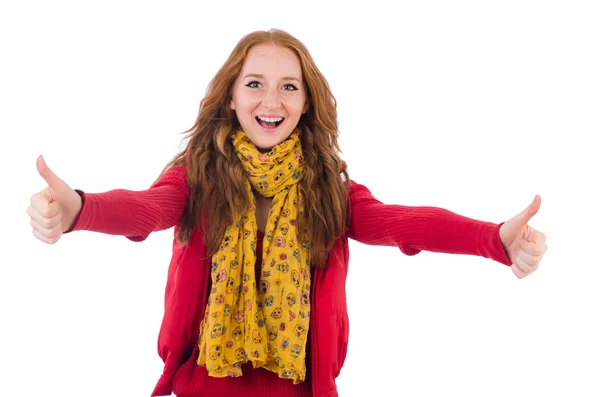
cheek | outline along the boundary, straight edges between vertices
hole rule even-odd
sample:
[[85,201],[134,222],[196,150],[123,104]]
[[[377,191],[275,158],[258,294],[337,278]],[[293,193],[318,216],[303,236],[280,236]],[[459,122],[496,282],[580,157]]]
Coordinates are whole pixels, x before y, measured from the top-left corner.
[[305,103],[304,99],[299,97],[294,97],[296,98],[286,98],[285,101],[285,105],[286,109],[290,115],[293,115],[299,117],[301,114],[303,110],[304,104]]
[[260,102],[260,96],[255,92],[242,92],[240,93],[236,93],[234,102],[236,110],[239,116],[244,116],[245,113],[251,112],[257,107]]

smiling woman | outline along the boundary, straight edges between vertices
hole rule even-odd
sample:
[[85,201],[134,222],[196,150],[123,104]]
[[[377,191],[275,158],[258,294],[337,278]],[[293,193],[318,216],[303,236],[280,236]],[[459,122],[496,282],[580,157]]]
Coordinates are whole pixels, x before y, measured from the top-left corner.
[[[133,241],[144,241],[150,233],[174,227],[175,242],[166,285],[164,313],[157,347],[165,367],[152,396],[176,394],[181,397],[259,396],[264,397],[337,397],[336,380],[345,362],[348,345],[349,327],[345,289],[349,258],[348,238],[370,245],[393,246],[410,256],[426,251],[481,256],[510,267],[519,279],[535,271],[546,250],[545,235],[527,224],[540,208],[541,200],[537,195],[525,210],[500,225],[468,218],[441,208],[382,204],[366,187],[350,179],[345,162],[340,157],[336,103],[327,82],[301,42],[282,30],[253,32],[243,37],[210,83],[194,125],[189,131],[188,145],[169,162],[149,189],[137,192],[121,189],[94,194],[72,189],[49,169],[41,156],[36,166],[49,187],[33,196],[28,211],[35,236],[46,243],[55,243],[63,234],[82,229],[123,236]],[[389,320],[381,319],[376,327],[389,327]],[[380,363],[368,363],[388,374]]]

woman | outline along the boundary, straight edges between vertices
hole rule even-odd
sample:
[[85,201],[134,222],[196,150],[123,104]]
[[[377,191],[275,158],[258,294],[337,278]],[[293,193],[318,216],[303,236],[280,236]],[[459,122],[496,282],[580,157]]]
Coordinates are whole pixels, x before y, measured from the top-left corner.
[[522,212],[503,224],[476,221],[440,208],[385,205],[374,198],[366,187],[350,180],[345,163],[339,157],[336,103],[327,83],[302,43],[283,31],[254,32],[242,38],[208,87],[195,124],[189,131],[188,146],[170,162],[149,189],[138,193],[121,189],[94,194],[72,189],[49,170],[41,157],[37,168],[49,187],[32,197],[29,212],[34,235],[44,242],[55,243],[63,233],[86,230],[125,236],[132,241],[143,241],[151,232],[175,227],[175,239],[166,287],[165,311],[157,349],[166,366],[152,395],[205,396],[337,396],[335,381],[344,363],[348,338],[348,320],[345,297],[345,284],[348,262],[348,237],[367,244],[396,246],[409,256],[422,250],[477,255],[508,265],[520,279],[536,269],[546,250],[545,236],[526,224],[541,206],[539,196]]

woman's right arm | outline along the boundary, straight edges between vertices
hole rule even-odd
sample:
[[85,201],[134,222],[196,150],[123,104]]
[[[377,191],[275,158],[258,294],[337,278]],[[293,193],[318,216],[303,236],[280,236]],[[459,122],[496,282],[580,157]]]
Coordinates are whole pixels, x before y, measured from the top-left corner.
[[101,193],[86,193],[78,189],[74,190],[80,195],[82,202],[82,208],[71,227],[64,234],[74,231],[84,230],[116,235],[122,235],[133,241],[139,242],[145,240],[151,232],[168,229],[176,225],[181,219],[189,194],[186,181],[186,170],[182,165],[171,168],[164,173],[159,180],[148,189],[141,191],[134,191],[122,189],[117,189]]
[[144,241],[152,231],[164,230],[176,225],[182,217],[189,194],[185,167],[177,166],[170,168],[148,190],[136,191],[117,189],[101,193],[86,193],[80,190],[74,190],[48,168],[42,156],[39,156],[36,163],[38,171],[48,185],[46,189],[32,195],[27,213],[31,216],[30,222],[34,236],[45,243],[54,244],[66,233],[79,230],[86,230],[108,234],[124,236],[133,241]]

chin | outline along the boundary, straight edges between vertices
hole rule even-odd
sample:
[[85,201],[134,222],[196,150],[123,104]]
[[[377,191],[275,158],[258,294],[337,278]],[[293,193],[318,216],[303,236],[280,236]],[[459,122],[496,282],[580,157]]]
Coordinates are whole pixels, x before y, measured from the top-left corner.
[[[257,134],[252,136],[248,135],[248,136],[258,149],[262,151],[269,151],[275,146],[286,140],[290,136],[291,132],[287,134],[283,134],[279,136],[264,137],[264,132],[261,131]],[[257,136],[259,138],[252,139]]]
[[263,152],[267,152],[269,151],[275,146],[282,142],[284,139],[280,140],[277,140],[272,142],[261,142],[258,144],[255,143],[255,144],[259,150],[259,151]]

